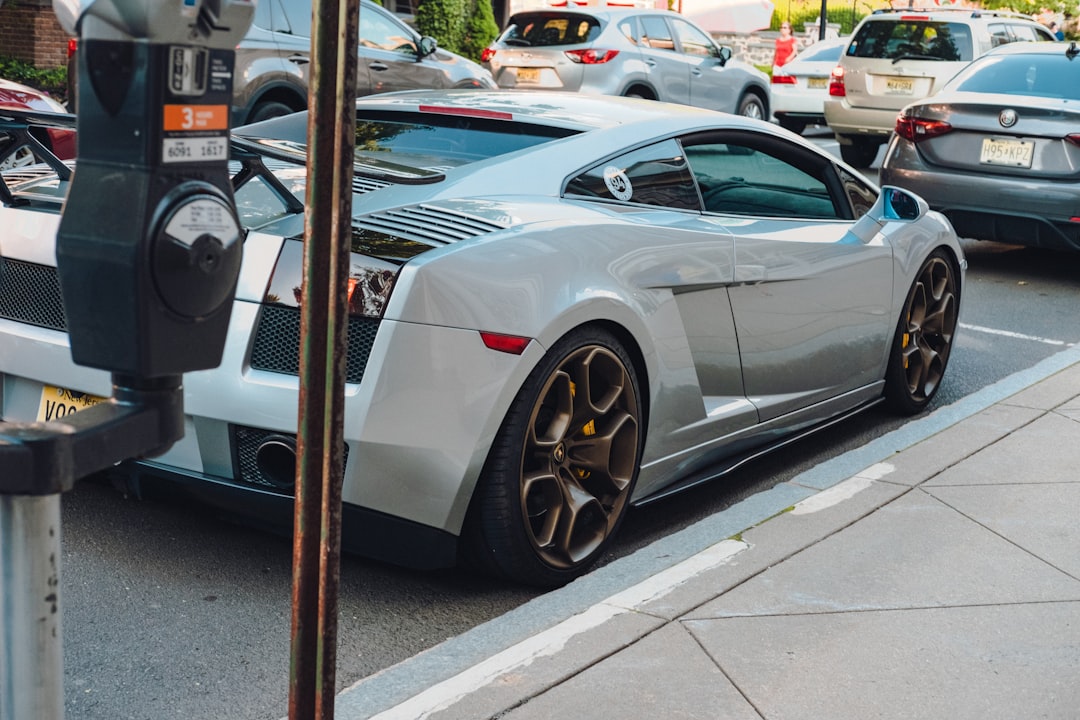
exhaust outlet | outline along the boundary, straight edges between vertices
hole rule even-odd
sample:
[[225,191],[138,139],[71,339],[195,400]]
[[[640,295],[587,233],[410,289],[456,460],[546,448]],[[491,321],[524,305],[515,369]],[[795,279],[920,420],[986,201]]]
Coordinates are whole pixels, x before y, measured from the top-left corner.
[[278,490],[293,492],[295,485],[297,451],[295,438],[275,435],[267,438],[260,444],[256,452],[256,465],[263,479]]

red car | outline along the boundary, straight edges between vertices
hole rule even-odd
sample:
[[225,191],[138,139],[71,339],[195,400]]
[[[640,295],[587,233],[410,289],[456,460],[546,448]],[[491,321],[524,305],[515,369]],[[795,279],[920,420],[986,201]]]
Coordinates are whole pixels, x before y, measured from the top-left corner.
[[[9,109],[24,111],[40,111],[50,113],[67,113],[66,108],[45,93],[11,81],[0,79],[0,110]],[[59,158],[65,160],[74,158],[76,153],[75,134],[72,130],[53,128],[32,128],[30,132]],[[31,164],[37,161],[29,147],[24,145],[16,149],[13,154],[7,155],[8,147],[6,143],[0,146],[0,171]]]

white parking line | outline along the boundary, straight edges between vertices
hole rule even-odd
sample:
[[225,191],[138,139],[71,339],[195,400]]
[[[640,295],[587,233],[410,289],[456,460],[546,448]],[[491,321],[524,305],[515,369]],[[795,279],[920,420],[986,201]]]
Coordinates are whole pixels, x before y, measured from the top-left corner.
[[1071,347],[1074,343],[1069,343],[1065,341],[1046,338],[1008,331],[961,323],[960,327],[966,330],[1012,338],[1042,343],[1054,346],[1067,346]]

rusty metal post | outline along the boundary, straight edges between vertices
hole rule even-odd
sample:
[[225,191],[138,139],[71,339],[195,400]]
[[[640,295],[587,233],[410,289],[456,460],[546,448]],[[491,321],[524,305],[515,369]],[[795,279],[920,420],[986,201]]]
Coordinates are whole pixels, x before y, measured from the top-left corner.
[[347,328],[346,297],[351,229],[352,188],[359,0],[314,0],[309,101],[304,273],[301,303],[301,337],[298,448],[295,511],[289,706],[289,720],[329,720],[333,719],[336,676],[337,623],[340,573],[341,493],[344,465],[343,418]]

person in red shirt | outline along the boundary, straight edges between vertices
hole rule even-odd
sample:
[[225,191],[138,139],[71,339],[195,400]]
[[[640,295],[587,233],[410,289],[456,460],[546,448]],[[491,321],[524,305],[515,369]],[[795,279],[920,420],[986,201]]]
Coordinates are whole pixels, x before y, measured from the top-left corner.
[[775,41],[774,62],[774,71],[791,61],[797,53],[797,40],[792,34],[792,28],[790,23],[785,21],[781,24],[780,35]]

